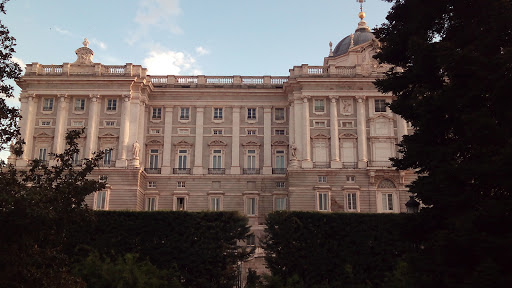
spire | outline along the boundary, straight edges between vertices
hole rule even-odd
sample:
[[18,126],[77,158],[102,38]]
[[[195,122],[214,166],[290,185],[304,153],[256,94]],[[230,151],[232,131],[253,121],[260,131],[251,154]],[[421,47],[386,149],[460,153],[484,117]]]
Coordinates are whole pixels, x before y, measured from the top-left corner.
[[369,28],[364,20],[365,16],[365,12],[363,12],[363,3],[367,1],[365,0],[355,0],[360,3],[360,11],[358,15],[358,16],[361,20],[358,24],[358,28],[355,30],[358,31],[361,29],[362,29],[366,30],[370,32],[370,28]]

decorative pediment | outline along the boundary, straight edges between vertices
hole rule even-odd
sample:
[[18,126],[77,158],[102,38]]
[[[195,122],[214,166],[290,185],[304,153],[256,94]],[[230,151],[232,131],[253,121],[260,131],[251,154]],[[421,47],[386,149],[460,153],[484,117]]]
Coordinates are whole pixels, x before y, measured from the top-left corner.
[[345,134],[341,134],[340,133],[339,138],[343,138],[356,139],[357,137],[357,135],[350,133],[343,133]]
[[227,143],[224,142],[220,140],[214,140],[208,143],[210,144],[207,145],[212,146],[227,146]]
[[241,145],[246,146],[260,146],[260,144],[254,141],[249,141],[243,144]]
[[313,139],[330,139],[330,136],[329,135],[325,135],[325,134],[320,133],[318,134],[317,134],[311,137]]
[[50,134],[49,134],[46,132],[42,132],[40,133],[39,133],[35,135],[34,136],[34,137],[39,138],[53,138],[54,136]]
[[383,114],[378,114],[375,116],[369,119],[370,122],[374,122],[380,120],[385,120],[392,121],[393,119],[393,117],[387,113]]
[[288,146],[288,142],[284,141],[274,141],[272,144],[272,146]]
[[163,144],[163,142],[155,139],[151,140],[146,143],[149,144],[159,145]]
[[112,133],[106,132],[108,133],[105,133],[97,137],[104,138],[108,138],[117,137],[119,136]]
[[184,147],[192,147],[193,145],[193,144],[188,142],[184,140],[182,140],[174,144],[175,146]]

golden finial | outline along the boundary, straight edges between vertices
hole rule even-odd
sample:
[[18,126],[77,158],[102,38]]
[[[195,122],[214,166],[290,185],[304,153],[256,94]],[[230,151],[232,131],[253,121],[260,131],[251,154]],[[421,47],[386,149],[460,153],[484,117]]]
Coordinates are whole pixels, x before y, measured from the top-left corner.
[[363,11],[363,3],[367,1],[365,0],[356,0],[359,4],[360,2],[360,11],[358,15],[358,16],[362,21],[365,17],[365,13]]

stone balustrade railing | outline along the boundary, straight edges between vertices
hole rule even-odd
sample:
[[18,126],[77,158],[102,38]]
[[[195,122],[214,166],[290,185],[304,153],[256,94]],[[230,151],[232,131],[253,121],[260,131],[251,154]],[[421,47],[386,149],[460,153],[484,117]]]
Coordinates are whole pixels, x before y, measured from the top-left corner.
[[300,66],[296,66],[292,69],[290,69],[290,77],[322,77],[332,75],[338,77],[355,77],[357,73],[356,66],[333,66],[335,65],[327,66],[310,66],[306,64]]
[[146,77],[146,73],[147,69],[139,65],[134,65],[130,63],[123,65],[103,65],[100,63],[94,63],[90,65],[76,65],[72,63],[64,63],[61,65],[44,65],[37,63],[26,64],[26,69],[25,76],[77,76],[128,76],[133,77],[133,76],[142,78]]
[[194,76],[188,76],[168,75],[166,76],[150,75],[148,77],[154,86],[177,85],[181,86],[186,85],[196,85],[219,86],[232,86],[236,85],[257,86],[281,86],[288,81],[289,77],[281,76],[277,77],[269,76],[237,76],[239,75],[231,76],[206,76],[202,75]]

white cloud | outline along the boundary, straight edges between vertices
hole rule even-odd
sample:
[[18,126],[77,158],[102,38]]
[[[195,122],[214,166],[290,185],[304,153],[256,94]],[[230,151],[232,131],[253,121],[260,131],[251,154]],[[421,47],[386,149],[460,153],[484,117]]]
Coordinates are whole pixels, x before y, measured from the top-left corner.
[[53,27],[56,29],[54,30],[63,35],[69,36],[72,36],[73,34],[69,31],[61,28],[57,26]]
[[210,51],[201,46],[195,48],[196,53],[200,56],[206,55],[210,53]]
[[197,75],[202,74],[202,72],[197,65],[195,60],[192,56],[184,52],[180,52],[169,50],[155,49],[150,51],[148,56],[143,61],[144,65],[148,70],[148,74],[153,75]]
[[13,57],[11,58],[12,62],[13,62],[17,63],[21,68],[22,69],[22,73],[24,73],[26,66],[23,60],[19,58],[15,57]]
[[107,45],[103,42],[94,38],[91,38],[90,42],[100,47],[102,50],[106,50],[107,49]]

